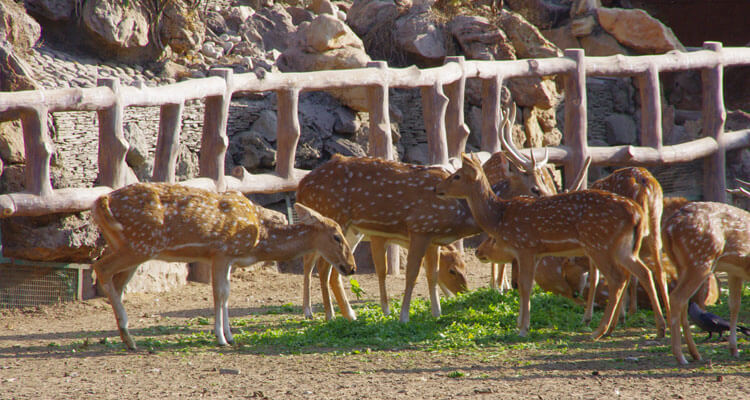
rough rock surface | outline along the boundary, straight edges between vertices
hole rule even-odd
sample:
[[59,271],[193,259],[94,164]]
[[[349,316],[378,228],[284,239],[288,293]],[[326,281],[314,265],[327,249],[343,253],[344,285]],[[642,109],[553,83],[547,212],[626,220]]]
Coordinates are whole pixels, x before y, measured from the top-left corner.
[[622,44],[642,54],[659,54],[674,50],[685,51],[684,47],[670,29],[644,11],[636,9],[598,8],[597,13],[597,18],[603,29],[611,34]]

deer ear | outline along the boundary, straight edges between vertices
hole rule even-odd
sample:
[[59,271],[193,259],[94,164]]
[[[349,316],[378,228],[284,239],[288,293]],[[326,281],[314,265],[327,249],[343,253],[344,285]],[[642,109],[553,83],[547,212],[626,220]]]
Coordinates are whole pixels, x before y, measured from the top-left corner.
[[298,218],[298,223],[309,224],[316,223],[322,220],[324,217],[316,211],[300,203],[295,203],[294,205]]

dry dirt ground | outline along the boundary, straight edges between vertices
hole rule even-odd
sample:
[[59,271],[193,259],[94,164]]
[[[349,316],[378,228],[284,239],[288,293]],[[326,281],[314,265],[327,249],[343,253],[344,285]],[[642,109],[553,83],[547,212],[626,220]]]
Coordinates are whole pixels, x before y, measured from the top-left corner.
[[[252,352],[209,346],[197,349],[125,352],[115,329],[115,321],[109,305],[103,298],[26,310],[0,310],[0,399],[135,398],[216,398],[301,399],[479,398],[562,399],[572,398],[737,399],[750,397],[750,369],[746,355],[738,360],[722,361],[720,366],[697,362],[686,368],[677,366],[673,358],[664,352],[648,352],[649,343],[641,343],[640,336],[621,330],[592,349],[573,343],[566,354],[542,350],[465,351],[436,353],[419,350],[340,352],[325,350],[303,354],[279,354],[272,351]],[[125,304],[136,340],[159,335],[144,329],[155,326],[185,326],[187,320],[202,317],[213,320],[210,285],[192,283],[185,287],[161,294],[128,294]],[[265,270],[238,271],[233,277],[230,316],[237,317],[263,313],[264,308],[291,303],[301,305],[302,276]],[[486,284],[489,267],[472,262],[469,282],[473,288]],[[377,292],[375,275],[362,275],[357,278],[366,292],[365,300],[375,302]],[[389,276],[389,287],[392,297],[404,289],[402,276]],[[423,296],[426,292],[425,278],[421,275],[416,292]],[[317,318],[322,318],[319,290],[315,292]],[[588,335],[582,332],[577,343],[588,343]],[[716,345],[726,352],[726,342]],[[212,325],[195,327],[207,331]],[[109,344],[99,343],[106,336]],[[303,318],[299,314],[284,318]]]

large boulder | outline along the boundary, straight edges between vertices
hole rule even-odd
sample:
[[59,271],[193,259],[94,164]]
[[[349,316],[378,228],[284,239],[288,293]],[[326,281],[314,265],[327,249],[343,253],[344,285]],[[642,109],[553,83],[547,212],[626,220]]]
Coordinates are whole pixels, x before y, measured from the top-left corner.
[[442,64],[444,59],[447,55],[445,39],[445,34],[441,25],[437,23],[431,10],[429,5],[423,4],[421,5],[412,7],[407,13],[396,19],[394,37],[396,43],[417,65],[432,66]]
[[[293,42],[282,54],[278,61],[279,68],[283,71],[304,71],[327,70],[361,68],[366,66],[371,60],[365,51],[363,43],[344,22],[329,14],[321,14],[309,23],[304,23],[300,26]],[[331,90],[332,94],[345,104],[354,109],[364,111],[368,109],[367,91],[363,88],[353,88],[355,89]]]
[[658,20],[650,16],[646,11],[638,9],[602,8],[596,10],[599,23],[603,29],[614,36],[621,44],[642,54],[659,54],[674,50],[685,51],[684,47],[670,29]]
[[520,14],[512,12],[503,11],[500,16],[500,27],[508,36],[516,52],[517,57],[521,59],[528,58],[541,58],[558,57],[562,56],[562,51],[545,37],[537,27],[530,23]]
[[148,13],[141,2],[123,2],[103,0],[89,0],[84,3],[82,11],[82,20],[85,30],[89,33],[90,45],[94,50],[111,58],[113,56],[118,59],[132,61],[153,58],[156,52],[154,45],[150,46],[149,33],[150,27]]
[[486,18],[477,16],[467,16],[461,15],[453,18],[448,24],[448,28],[453,36],[458,42],[465,56],[470,59],[482,60],[507,59],[515,59],[515,50],[504,32],[489,22]]
[[24,0],[24,4],[29,13],[53,21],[68,21],[74,14],[76,2],[68,0]]
[[557,26],[568,18],[570,11],[570,6],[566,6],[555,4],[551,1],[545,0],[506,0],[507,6],[533,24],[541,29],[549,29]]
[[292,17],[286,9],[280,5],[275,5],[271,7],[262,8],[258,10],[242,24],[240,28],[241,36],[245,37],[249,41],[261,44],[264,51],[268,51],[275,49],[282,52],[285,51],[290,44],[297,29],[293,23]]
[[190,7],[183,1],[167,2],[161,22],[160,36],[163,45],[167,45],[177,54],[182,54],[195,49],[203,43],[205,36],[205,25],[201,19],[198,10]]
[[27,15],[24,8],[13,0],[0,0],[0,41],[5,41],[11,44],[12,49],[19,53],[31,49],[41,37],[41,27],[34,19]]

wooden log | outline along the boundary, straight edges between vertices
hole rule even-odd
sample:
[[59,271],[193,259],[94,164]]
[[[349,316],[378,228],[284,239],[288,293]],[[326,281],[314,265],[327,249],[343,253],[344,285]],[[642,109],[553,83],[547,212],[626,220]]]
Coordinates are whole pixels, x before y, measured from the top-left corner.
[[490,153],[495,153],[501,151],[502,147],[500,139],[501,119],[501,111],[502,107],[501,100],[501,91],[503,79],[501,75],[498,75],[482,80],[482,114],[481,149]]
[[444,95],[441,84],[437,84],[430,86],[421,88],[424,123],[427,135],[428,147],[428,162],[431,164],[447,165],[448,161],[448,153],[445,124],[445,118],[448,102],[448,98]]
[[[702,93],[703,133],[707,136],[715,139],[718,144],[717,151],[704,160],[704,199],[709,201],[726,202],[727,198],[726,189],[726,151],[723,141],[723,132],[726,119],[726,111],[723,98],[723,66],[719,64],[713,67],[701,70],[702,83]],[[703,47],[718,54],[722,54],[722,44],[718,42],[706,42]]]
[[155,153],[154,167],[152,180],[156,182],[165,182],[174,183],[176,180],[176,164],[179,153],[181,120],[184,107],[184,103],[177,104],[166,104],[161,106],[160,111],[160,120],[159,131]]
[[[574,71],[565,75],[565,98],[564,111],[565,115],[563,139],[564,145],[572,150],[574,156],[566,160],[564,171],[566,185],[574,182],[577,175],[584,165],[586,159],[589,154],[587,142],[587,110],[586,87],[586,60],[583,49],[569,49],[564,52],[566,58],[573,60],[578,67]],[[582,188],[587,188],[587,172],[584,173]]]
[[126,157],[129,145],[124,136],[123,127],[124,104],[121,96],[119,79],[106,78],[98,80],[98,84],[109,88],[115,99],[112,106],[98,111],[99,135],[98,163],[99,167],[99,180],[102,185],[115,188],[119,188],[128,184],[127,170]]
[[121,88],[122,94],[125,101],[125,106],[159,106],[167,104],[180,104],[192,100],[210,97],[223,96],[227,87],[226,82],[223,75],[215,75],[206,78],[192,79],[167,85],[155,87],[139,86],[126,86]]
[[296,191],[299,181],[311,171],[299,169],[293,169],[287,178],[276,173],[251,174],[243,166],[235,166],[232,171],[232,177],[227,178],[228,186],[227,190],[233,190],[245,193],[276,193],[281,192]]
[[17,216],[39,216],[58,213],[65,213],[78,212],[90,209],[96,199],[100,196],[109,192],[113,189],[109,187],[98,186],[91,188],[73,188],[55,189],[50,194],[43,196],[30,193],[15,193],[0,195],[0,216],[4,217]]
[[[466,80],[466,76],[461,76],[458,80],[445,86],[445,93],[449,99],[446,117],[446,130],[448,153],[449,157],[460,157],[462,152],[464,152],[470,132],[468,127],[465,123],[464,108],[464,103]],[[446,63],[458,63],[463,72],[465,61],[464,56],[458,57],[446,57]]]
[[203,133],[202,137],[199,164],[200,176],[215,180],[219,192],[223,192],[225,188],[224,160],[228,146],[228,138],[226,133],[231,95],[230,87],[233,77],[233,70],[225,68],[217,68],[210,71],[211,76],[221,77],[226,83],[226,89],[219,95],[206,97],[205,104]]
[[640,144],[658,149],[662,148],[662,115],[661,96],[659,80],[659,73],[655,66],[651,65],[647,72],[637,77],[640,88],[641,110],[641,127]]
[[[389,111],[389,90],[387,85],[381,84],[368,87],[369,116],[370,120],[368,142],[369,140],[369,151],[370,155],[388,160],[394,160]],[[367,67],[377,68],[380,75],[385,74],[387,69],[387,63],[383,61],[369,62]]]
[[51,195],[53,190],[51,185],[50,164],[54,146],[49,136],[48,127],[48,113],[46,108],[38,108],[22,112],[22,120],[25,156],[26,156],[25,177],[24,183],[26,192],[42,196],[47,196]]
[[288,178],[292,177],[292,171],[294,171],[294,165],[296,152],[296,148],[300,135],[300,126],[298,116],[299,89],[293,88],[293,89],[277,91],[277,142],[276,173],[281,177]]

